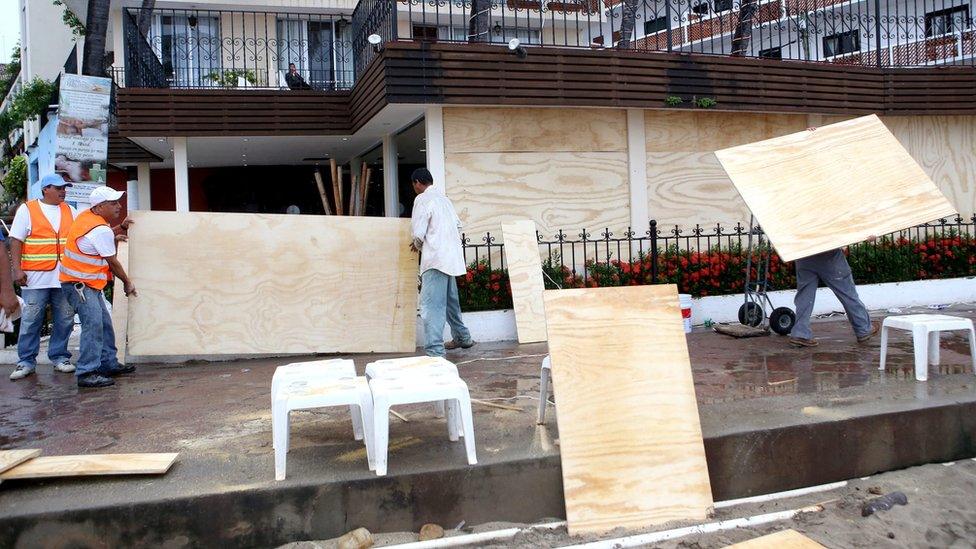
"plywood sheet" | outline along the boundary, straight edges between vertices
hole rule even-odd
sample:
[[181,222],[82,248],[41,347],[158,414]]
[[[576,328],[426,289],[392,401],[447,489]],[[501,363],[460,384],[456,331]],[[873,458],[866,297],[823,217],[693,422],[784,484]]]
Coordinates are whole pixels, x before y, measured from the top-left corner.
[[[116,280],[113,291],[112,314],[112,320],[113,330],[115,334],[115,343],[118,350],[118,360],[120,364],[125,364],[126,360],[128,315],[128,298],[125,294],[123,284],[120,280]],[[117,259],[127,274],[129,274],[128,249],[128,242],[117,242]]]
[[824,546],[799,533],[791,529],[771,534],[736,544],[727,546],[725,549],[824,549]]
[[520,344],[546,341],[545,311],[543,301],[544,281],[535,224],[529,220],[522,220],[502,225],[504,249],[507,267],[512,293],[518,340]]
[[8,450],[0,451],[0,472],[5,471],[30,459],[35,458],[41,454],[41,450],[37,449],[19,449],[15,450]]
[[130,275],[140,294],[129,300],[128,342],[130,355],[368,352],[414,352],[418,256],[409,250],[409,220],[388,218],[208,213],[142,212],[131,212],[135,222],[129,230]]
[[144,474],[162,474],[167,472],[178,456],[178,453],[146,453],[142,454],[123,454],[77,455],[39,457],[17,466],[0,474],[0,479],[5,480],[57,477]]
[[626,112],[620,109],[510,108],[444,108],[444,140],[446,153],[529,152],[625,152],[627,148]]
[[651,218],[657,220],[659,228],[666,234],[669,227],[677,225],[688,235],[697,223],[709,231],[718,223],[729,230],[738,223],[748,224],[749,211],[716,158],[713,152],[673,152],[655,153],[647,152],[647,181],[648,211]]
[[641,528],[681,519],[704,520],[712,500],[693,381],[676,285],[654,285],[610,288],[551,290],[544,294],[553,380],[559,401],[558,420],[566,510],[570,534],[607,532],[617,527]]
[[955,209],[875,114],[778,138],[717,151],[716,155],[738,191],[757,218],[782,258],[789,261],[859,242],[872,235],[880,235],[953,214]]
[[645,135],[647,152],[709,152],[781,136],[803,130],[809,126],[806,115],[724,112],[646,110],[645,115]]
[[630,201],[627,152],[604,153],[448,153],[446,163],[447,193],[454,203],[467,235],[481,236],[487,231],[498,233],[502,223],[528,218],[535,222],[545,238],[549,238],[560,229],[570,231],[585,228],[597,235],[606,226],[617,232],[630,224]]

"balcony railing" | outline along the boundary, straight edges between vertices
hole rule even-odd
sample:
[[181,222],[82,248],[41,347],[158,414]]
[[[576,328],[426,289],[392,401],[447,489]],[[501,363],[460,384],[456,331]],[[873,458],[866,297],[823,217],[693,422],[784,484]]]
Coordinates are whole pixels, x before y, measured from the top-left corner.
[[[613,48],[649,52],[680,52],[740,56],[853,65],[914,67],[949,64],[976,65],[976,30],[972,18],[972,0],[816,0],[488,0],[472,20],[473,0],[361,0],[352,14],[323,14],[183,9],[155,9],[146,33],[138,30],[139,8],[125,10],[125,74],[115,76],[129,86],[189,88],[236,88],[342,90],[350,88],[384,44],[393,41],[509,43],[512,39],[527,47]],[[372,34],[379,38],[379,45],[368,42]]]

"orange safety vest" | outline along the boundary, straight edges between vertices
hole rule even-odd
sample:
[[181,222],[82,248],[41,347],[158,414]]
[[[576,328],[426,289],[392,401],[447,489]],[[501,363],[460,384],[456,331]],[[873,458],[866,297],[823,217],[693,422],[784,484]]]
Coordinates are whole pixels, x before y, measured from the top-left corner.
[[111,278],[111,270],[106,260],[97,255],[91,255],[80,251],[77,241],[97,227],[110,225],[105,219],[88,209],[79,214],[70,228],[64,250],[61,267],[60,282],[80,282],[97,290],[103,289]]
[[25,239],[21,256],[21,268],[25,271],[51,271],[55,269],[63,254],[63,248],[66,242],[66,238],[73,221],[70,207],[64,203],[60,203],[61,221],[57,232],[43,213],[39,199],[29,201],[26,205],[30,216],[31,232]]

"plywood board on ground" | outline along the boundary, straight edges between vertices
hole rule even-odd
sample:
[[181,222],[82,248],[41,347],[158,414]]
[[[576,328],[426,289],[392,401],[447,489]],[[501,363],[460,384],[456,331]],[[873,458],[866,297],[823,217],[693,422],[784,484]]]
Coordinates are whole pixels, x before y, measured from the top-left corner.
[[760,223],[781,257],[790,261],[859,242],[873,235],[880,235],[955,214],[955,209],[877,116],[872,115],[782,137],[718,151],[716,155],[738,191]]
[[[128,313],[128,298],[125,294],[123,284],[120,280],[116,280],[113,291],[112,310],[112,320],[113,330],[115,334],[115,343],[118,350],[118,360],[121,364],[125,364],[126,360]],[[119,242],[117,246],[117,259],[127,274],[129,273],[128,252],[128,246],[127,242]]]
[[0,473],[0,479],[5,480],[58,477],[147,474],[162,474],[168,471],[177,458],[178,453],[142,453],[132,454],[74,455],[39,457]]
[[535,223],[526,219],[502,225],[504,249],[511,289],[519,344],[546,341],[545,311],[543,301],[544,282]]
[[725,549],[823,549],[824,546],[799,533],[791,529],[771,534],[736,544],[727,546]]
[[689,358],[676,287],[672,284],[613,288],[549,290],[544,295],[553,380],[559,401],[558,423],[567,518],[570,534],[606,532],[618,527],[637,529],[681,519],[703,520],[713,503]]
[[16,450],[6,450],[0,451],[0,473],[18,465],[41,454],[41,450],[37,449],[18,449]]
[[129,230],[130,274],[140,295],[129,300],[128,344],[131,355],[234,354],[358,352],[414,352],[417,299],[417,255],[409,250],[410,232],[408,219],[361,217],[155,212],[133,212],[134,223]]

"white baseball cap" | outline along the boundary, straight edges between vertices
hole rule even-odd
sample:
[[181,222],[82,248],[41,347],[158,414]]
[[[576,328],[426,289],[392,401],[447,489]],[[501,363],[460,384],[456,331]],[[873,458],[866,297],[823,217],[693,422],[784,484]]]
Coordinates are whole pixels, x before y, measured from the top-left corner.
[[117,191],[107,186],[99,186],[92,190],[89,200],[89,204],[93,207],[103,202],[119,200],[125,193],[124,191]]

